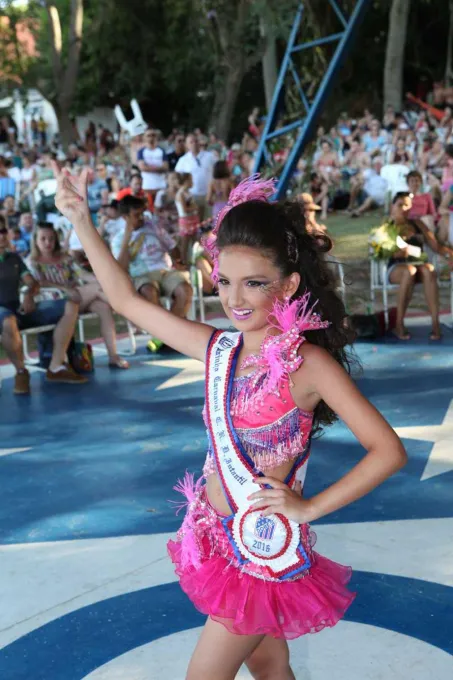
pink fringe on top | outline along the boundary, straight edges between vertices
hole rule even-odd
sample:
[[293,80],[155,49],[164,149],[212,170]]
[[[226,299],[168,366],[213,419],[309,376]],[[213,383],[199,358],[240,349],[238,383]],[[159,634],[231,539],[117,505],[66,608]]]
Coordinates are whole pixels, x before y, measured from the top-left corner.
[[186,500],[178,503],[179,502],[170,501],[178,508],[176,514],[182,509],[187,509],[181,529],[183,553],[182,565],[185,569],[190,564],[200,566],[199,547],[196,540],[196,526],[194,525],[195,519],[193,512],[194,502],[199,496],[203,479],[201,477],[196,483],[193,474],[186,471],[185,475],[183,480],[179,480],[173,489],[185,496]]
[[248,201],[257,201],[268,202],[275,193],[276,190],[277,180],[273,178],[268,180],[260,179],[260,173],[255,173],[239,183],[237,187],[231,191],[228,202],[218,214],[211,236],[202,240],[203,245],[213,261],[213,270],[211,274],[211,278],[214,283],[218,283],[218,263],[219,251],[216,245],[216,237],[222,221],[227,213],[234,207]]
[[307,290],[302,297],[282,301],[278,299],[275,299],[272,311],[270,313],[268,319],[272,327],[284,334],[294,328],[300,333],[310,330],[326,329],[331,323],[327,321],[322,321],[319,314],[313,312],[317,302],[310,306],[310,294]]
[[303,296],[294,300],[280,301],[276,299],[272,310],[268,318],[271,327],[279,331],[277,335],[267,335],[262,343],[259,355],[251,355],[242,362],[241,370],[250,367],[257,367],[253,377],[253,387],[256,387],[254,402],[261,401],[265,393],[278,393],[279,385],[281,380],[297,370],[303,362],[303,358],[298,353],[299,346],[306,340],[303,335],[304,331],[324,329],[330,325],[328,321],[322,321],[319,315],[313,312],[316,303],[310,306],[310,293],[306,292]]

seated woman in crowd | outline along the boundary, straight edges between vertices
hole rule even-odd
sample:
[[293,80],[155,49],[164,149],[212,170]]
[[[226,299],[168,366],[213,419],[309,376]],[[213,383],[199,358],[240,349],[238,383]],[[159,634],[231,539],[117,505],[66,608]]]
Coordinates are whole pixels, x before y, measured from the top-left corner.
[[112,311],[100,286],[94,276],[79,268],[69,255],[62,251],[58,236],[52,224],[48,223],[39,223],[34,234],[31,253],[27,261],[28,268],[41,287],[55,287],[63,291],[68,299],[78,304],[80,313],[91,312],[95,313],[99,316],[102,336],[105,342],[109,358],[109,366],[113,368],[127,369],[130,365],[117,354],[115,324]]
[[445,149],[444,161],[442,175],[442,191],[448,191],[450,187],[453,183],[453,144],[448,144]]
[[343,176],[352,177],[358,174],[363,169],[371,165],[371,156],[364,151],[361,142],[360,137],[356,138],[348,137],[349,149],[345,154],[343,161],[342,172]]
[[232,179],[228,165],[225,161],[218,161],[214,164],[213,171],[213,177],[208,188],[207,201],[212,207],[212,215],[213,223],[215,224],[217,216],[226,205],[231,191],[234,187],[234,183]]
[[409,219],[422,219],[429,228],[434,232],[437,213],[431,193],[422,191],[423,187],[423,181],[421,173],[416,170],[412,170],[406,177],[407,182],[412,201],[412,206],[408,215]]
[[334,149],[332,144],[329,140],[324,139],[321,144],[321,151],[314,164],[315,168],[328,184],[338,184],[341,178],[340,167],[340,163],[337,152]]
[[190,253],[200,227],[199,209],[190,192],[193,185],[192,175],[189,173],[177,173],[179,187],[175,197],[175,202],[178,213],[179,247],[182,265],[186,267],[190,260]]
[[453,182],[443,194],[439,209],[440,219],[438,225],[437,236],[440,242],[451,245],[453,245]]
[[390,164],[400,164],[410,166],[413,164],[413,156],[406,146],[406,140],[400,136],[396,141],[395,145],[390,154],[389,161]]
[[417,260],[425,245],[429,246],[433,251],[448,258],[453,257],[453,250],[448,247],[441,245],[426,225],[420,220],[411,220],[408,216],[413,203],[408,192],[399,192],[394,196],[391,213],[391,217],[398,229],[399,234],[407,245],[396,252],[388,262],[388,279],[390,284],[399,284],[397,303],[397,319],[394,333],[401,340],[409,340],[411,336],[404,325],[404,320],[409,303],[412,297],[414,284],[420,281],[423,285],[426,301],[432,320],[431,340],[439,340],[441,337],[439,317],[439,301],[437,275],[433,265],[429,263]]
[[426,148],[423,151],[420,156],[419,167],[421,173],[433,172],[440,177],[442,173],[442,165],[445,154],[444,148],[442,142],[436,137],[428,139]]
[[327,218],[327,213],[329,201],[328,193],[329,187],[327,181],[318,173],[314,172],[310,174],[309,187],[308,185],[310,195],[312,196],[314,201],[321,209],[321,219],[324,220]]
[[155,198],[154,205],[154,209],[160,226],[166,230],[170,235],[175,236],[178,234],[178,212],[175,201],[179,186],[178,175],[175,171],[167,174],[167,187],[158,191]]

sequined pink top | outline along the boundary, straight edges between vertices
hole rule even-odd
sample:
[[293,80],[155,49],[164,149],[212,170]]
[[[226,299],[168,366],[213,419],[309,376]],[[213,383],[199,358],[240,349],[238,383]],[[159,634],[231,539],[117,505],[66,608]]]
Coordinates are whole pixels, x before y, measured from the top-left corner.
[[[304,331],[326,329],[330,324],[313,311],[310,293],[306,292],[302,297],[282,302],[276,299],[269,319],[271,327],[279,333],[268,333],[262,343],[259,354],[247,355],[239,370],[254,367],[252,374],[235,378],[231,398],[231,412],[232,422],[246,452],[254,460],[256,472],[263,472],[304,455],[313,425],[313,413],[298,409],[290,392],[291,374],[298,370],[304,360],[298,350],[305,341]],[[213,454],[210,445],[203,471],[205,477],[216,472]],[[202,414],[206,425],[206,414]]]
[[[307,444],[312,427],[313,413],[304,411],[297,407],[291,394],[288,377],[283,378],[279,386],[279,395],[273,392],[264,395],[259,406],[246,407],[256,389],[251,385],[254,374],[235,378],[231,399],[231,414],[234,427],[248,455],[254,460],[256,470],[262,472],[286,462],[294,460],[303,452]],[[215,464],[211,448],[209,448],[203,471],[205,477],[216,472]],[[205,412],[203,415],[206,424]]]

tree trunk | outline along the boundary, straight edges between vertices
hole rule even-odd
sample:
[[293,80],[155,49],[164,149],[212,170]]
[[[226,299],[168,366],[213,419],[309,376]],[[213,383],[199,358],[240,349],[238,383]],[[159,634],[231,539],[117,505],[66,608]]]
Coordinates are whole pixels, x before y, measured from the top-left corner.
[[447,48],[447,52],[445,72],[445,84],[450,87],[452,80],[452,67],[453,45],[453,0],[449,0],[449,27]]
[[266,49],[262,58],[262,66],[266,107],[268,112],[270,110],[274,91],[277,82],[278,74],[277,53],[275,36],[274,38],[272,27],[268,25],[265,19],[261,17],[260,22],[260,30],[262,37],[266,39]]
[[71,0],[71,12],[66,67],[64,67],[62,58],[63,50],[62,34],[59,13],[55,3],[50,0],[47,0],[46,5],[49,22],[49,29],[52,51],[52,65],[54,85],[56,95],[54,104],[59,124],[60,134],[64,150],[67,150],[68,145],[74,140],[74,131],[70,119],[70,112],[76,89],[82,44],[83,22],[83,0]]
[[211,119],[211,127],[221,139],[227,142],[236,103],[242,81],[245,73],[244,68],[237,67],[235,68],[229,68],[224,79],[220,80],[217,86]]
[[390,11],[389,24],[384,72],[384,106],[392,105],[396,111],[400,111],[402,107],[403,97],[403,68],[408,16],[410,4],[410,0],[392,0],[392,5]]
[[59,131],[62,145],[64,150],[68,149],[69,145],[76,142],[74,125],[71,119],[69,108],[61,108],[56,102],[54,106],[56,113],[59,127]]

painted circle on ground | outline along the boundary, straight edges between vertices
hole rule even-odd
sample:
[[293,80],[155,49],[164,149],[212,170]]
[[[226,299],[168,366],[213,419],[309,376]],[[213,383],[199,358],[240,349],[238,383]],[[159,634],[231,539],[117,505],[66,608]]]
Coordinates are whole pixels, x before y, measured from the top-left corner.
[[[318,680],[347,678],[353,680],[399,680],[407,675],[409,667],[411,680],[426,680],[428,667],[432,677],[442,678],[453,677],[453,657],[439,649],[421,641],[396,632],[361,624],[341,621],[335,628],[326,630],[321,633],[290,642],[292,666],[297,680]],[[84,680],[149,680],[153,679],[184,680],[188,663],[202,628],[177,633],[132,650],[85,676]],[[244,666],[236,676],[236,680],[251,680],[252,676]],[[177,654],[169,654],[169,650],[178,650]]]
[[[183,594],[178,583],[172,582],[108,598],[64,615],[30,632],[0,650],[0,674],[2,678],[32,678],[36,680],[80,680],[114,660],[154,641],[197,628],[204,624],[205,618],[195,610],[188,598]],[[356,571],[350,586],[361,593],[346,613],[346,621],[364,625],[369,630],[380,629],[398,634],[394,641],[402,637],[413,638],[421,643],[424,650],[432,646],[437,648],[438,652],[447,654],[453,671],[453,641],[450,627],[445,625],[453,608],[453,588],[436,583],[390,575]],[[320,636],[325,642],[324,654],[329,654],[328,647],[337,648],[334,639],[339,627],[300,639],[298,645]],[[348,659],[351,673],[356,664],[354,656],[359,654],[360,646],[356,640],[352,657]],[[381,651],[374,659],[383,679],[387,680],[380,660]],[[428,669],[426,657],[417,656],[414,663]],[[397,643],[392,646],[394,657],[401,656]],[[453,674],[442,673],[432,677],[449,677]]]

